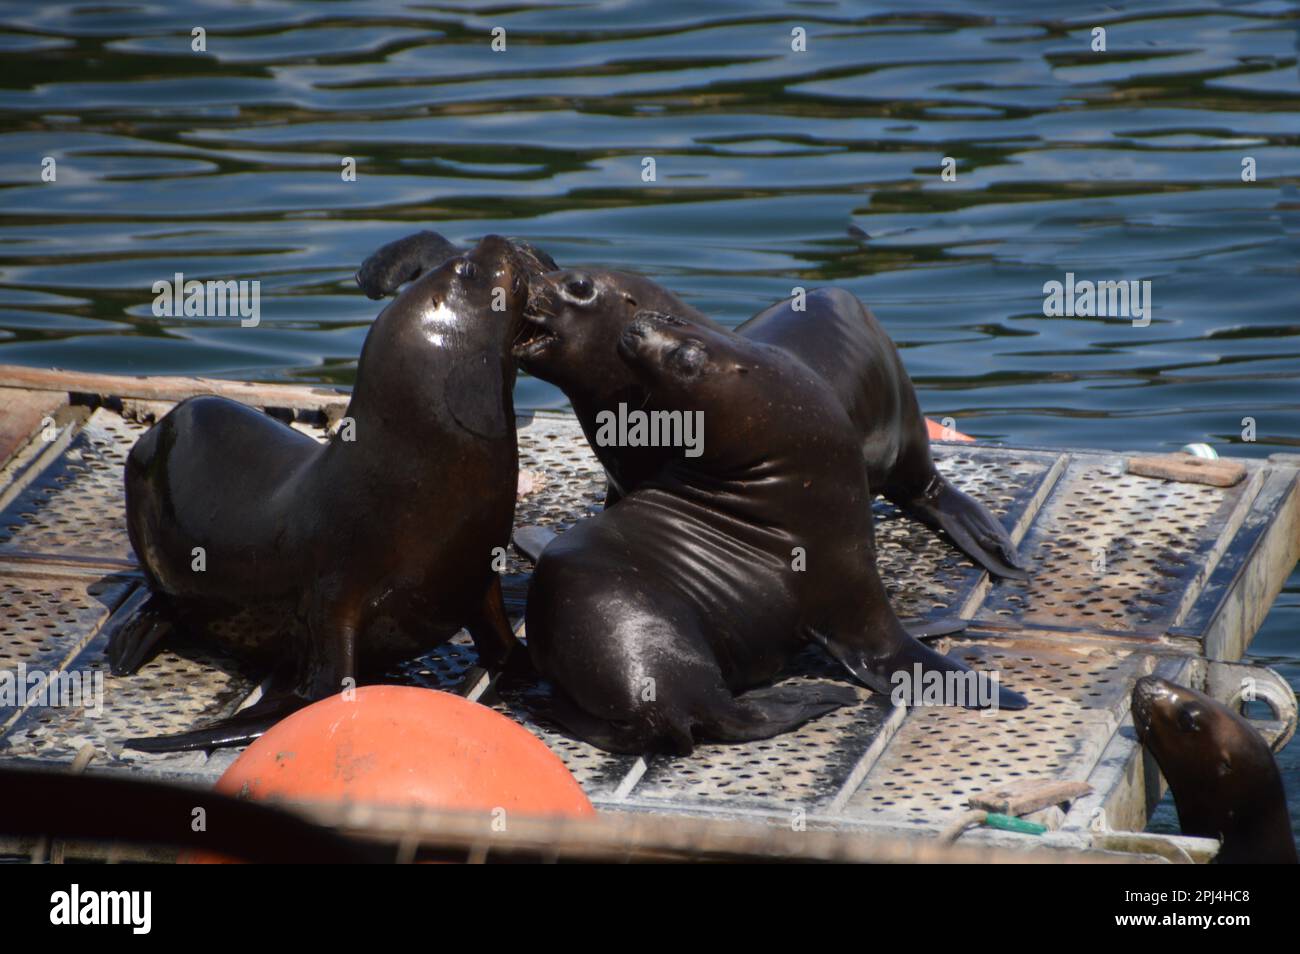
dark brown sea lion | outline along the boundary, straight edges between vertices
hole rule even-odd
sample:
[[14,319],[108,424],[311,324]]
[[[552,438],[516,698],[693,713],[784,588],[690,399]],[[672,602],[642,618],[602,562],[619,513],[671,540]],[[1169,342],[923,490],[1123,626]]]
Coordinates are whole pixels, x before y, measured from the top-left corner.
[[1131,707],[1138,738],[1153,755],[1173,794],[1183,833],[1222,840],[1222,846],[1215,860],[1220,863],[1297,863],[1297,853],[1281,776],[1267,743],[1245,719],[1217,701],[1197,691],[1149,675],[1137,681],[1132,693]]
[[508,544],[515,500],[517,452],[512,393],[516,366],[510,350],[527,296],[526,268],[518,251],[504,239],[489,235],[474,249],[425,274],[379,315],[366,337],[344,426],[325,445],[268,416],[230,400],[203,396],[182,402],[136,443],[125,466],[129,535],[153,595],[143,611],[113,635],[108,651],[114,674],[134,672],[172,626],[218,639],[211,621],[253,606],[289,619],[292,639],[269,629],[250,644],[229,647],[240,655],[289,659],[293,670],[290,690],[219,725],[180,736],[129,742],[134,748],[161,751],[244,743],[304,702],[340,691],[360,674],[427,651],[468,627],[484,666],[501,670],[516,644],[503,607],[492,551]]
[[[782,348],[821,375],[836,393],[859,432],[873,490],[934,530],[945,531],[964,553],[999,577],[1025,578],[1013,543],[997,518],[938,474],[931,457],[925,420],[895,346],[873,315],[849,291],[831,288],[809,291],[800,311],[792,299],[769,307],[735,330],[748,340]],[[590,443],[609,475],[608,506],[655,472],[670,454],[655,448],[613,446],[596,441],[599,415],[641,406],[646,394],[628,368],[612,359],[613,347],[640,307],[670,313],[709,328],[721,327],[656,283],[622,273],[593,270],[571,270],[548,273],[537,283],[527,318],[536,327],[516,350],[525,371],[560,387],[571,402]]]
[[[744,741],[777,734],[856,698],[847,686],[765,687],[810,640],[821,644],[856,677],[876,691],[891,692],[897,673],[970,673],[963,665],[916,642],[894,616],[875,567],[870,491],[858,432],[835,393],[816,372],[784,351],[669,316],[643,313],[623,330],[617,351],[647,394],[646,413],[700,414],[705,428],[698,457],[676,456],[612,507],[563,534],[543,551],[530,587],[527,610],[528,643],[536,666],[559,687],[555,717],[574,734],[610,751],[690,751],[697,740]],[[1008,708],[1024,708],[1025,699],[981,673],[973,677],[986,701]]]

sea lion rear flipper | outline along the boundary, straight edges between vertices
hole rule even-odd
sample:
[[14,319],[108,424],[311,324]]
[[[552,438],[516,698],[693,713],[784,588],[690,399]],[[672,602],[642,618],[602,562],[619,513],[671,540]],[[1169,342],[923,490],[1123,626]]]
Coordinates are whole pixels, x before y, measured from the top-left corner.
[[906,501],[896,501],[906,513],[933,529],[943,530],[964,553],[995,576],[1020,580],[1028,580],[1028,575],[1021,566],[1016,547],[998,519],[987,511],[980,503],[954,487],[946,480],[936,475],[937,487],[923,496]]
[[356,282],[367,297],[377,300],[397,291],[400,286],[435,268],[464,251],[438,233],[425,230],[388,243],[367,257],[356,274]]
[[312,701],[292,692],[286,691],[266,695],[256,703],[230,717],[187,732],[173,735],[138,738],[125,741],[123,747],[150,753],[160,753],[211,749],[249,744],[277,723]]
[[155,591],[138,610],[119,622],[109,635],[106,651],[112,676],[123,676],[133,674],[152,657],[159,644],[172,632],[175,623],[174,608],[168,598]]
[[[931,649],[904,632],[897,639],[897,646],[890,655],[873,655],[847,642],[813,633],[815,639],[856,678],[870,689],[893,697],[897,689],[913,704],[959,705],[971,709],[994,708],[1016,710],[1027,708],[1030,702],[1022,695],[1001,685],[999,680],[981,671],[976,678],[976,685],[957,699],[947,699],[947,679],[940,681],[944,697],[937,701],[923,696],[929,687],[925,678],[929,673],[972,672],[970,668],[959,661]],[[900,673],[906,675],[906,679],[898,679]],[[917,681],[918,665],[921,679]]]
[[913,638],[919,640],[930,639],[962,632],[968,628],[968,621],[957,617],[946,617],[933,619],[915,619],[901,620],[904,627]]
[[539,526],[528,525],[519,527],[512,533],[512,541],[517,550],[534,563],[538,561],[546,547],[557,538],[557,534],[548,528]]
[[769,738],[794,729],[811,720],[843,706],[859,703],[858,694],[848,686],[825,684],[810,684],[766,687],[752,690],[737,697],[729,697],[727,705],[715,700],[700,724],[701,737],[712,741],[729,742],[745,742]]

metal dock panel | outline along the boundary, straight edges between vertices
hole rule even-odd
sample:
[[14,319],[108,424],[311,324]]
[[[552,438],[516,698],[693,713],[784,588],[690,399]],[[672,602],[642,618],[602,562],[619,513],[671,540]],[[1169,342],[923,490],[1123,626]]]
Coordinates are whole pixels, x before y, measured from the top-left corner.
[[[1032,701],[1028,711],[983,713],[949,708],[895,709],[863,688],[861,705],[842,709],[774,740],[738,745],[701,745],[690,758],[609,755],[568,737],[547,721],[545,686],[509,690],[490,703],[534,731],[562,758],[598,805],[626,810],[763,818],[772,822],[933,833],[961,812],[969,794],[1021,777],[1088,779],[1106,788],[1074,803],[1057,835],[1085,838],[1098,808],[1107,808],[1111,826],[1140,826],[1161,785],[1131,736],[1127,710],[1132,681],[1149,671],[1205,681],[1204,654],[1233,660],[1243,651],[1300,553],[1300,498],[1295,461],[1249,461],[1247,480],[1227,490],[1127,475],[1123,454],[936,443],[935,459],[947,477],[998,513],[1035,571],[1029,583],[993,582],[967,559],[882,500],[875,505],[879,570],[902,617],[963,616],[974,621],[967,633],[939,642],[977,668],[997,669]],[[121,465],[146,422],[186,393],[179,382],[120,380],[93,411],[78,387],[32,393],[0,389],[0,399],[22,404],[27,441],[0,428],[0,641],[0,673],[18,667],[106,673],[102,650],[113,627],[129,616],[146,595],[124,532]],[[102,713],[60,708],[0,709],[0,760],[65,765],[86,741],[100,753],[91,770],[141,772],[211,782],[237,753],[149,755],[121,751],[116,744],[131,735],[181,731],[232,711],[255,687],[255,675],[220,653],[178,641],[133,677],[106,678]],[[604,474],[571,415],[520,415],[521,496],[515,522],[565,528],[601,509]],[[294,426],[321,439],[342,411],[339,396],[276,386],[219,385],[242,399],[297,417]],[[390,674],[394,681],[445,689],[456,686],[476,660],[465,633]],[[511,550],[504,580],[507,605],[518,628],[532,565]],[[792,666],[788,680],[845,680],[832,661],[810,648]],[[235,627],[268,625],[251,617]]]

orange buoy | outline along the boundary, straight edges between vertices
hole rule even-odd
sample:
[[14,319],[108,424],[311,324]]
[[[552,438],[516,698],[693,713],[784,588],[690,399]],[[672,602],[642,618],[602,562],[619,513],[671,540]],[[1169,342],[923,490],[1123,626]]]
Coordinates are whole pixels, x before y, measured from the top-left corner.
[[962,441],[971,442],[975,439],[953,429],[947,429],[939,423],[927,418],[926,423],[929,440]]
[[486,707],[445,692],[407,686],[367,686],[314,703],[278,723],[240,755],[215,785],[218,792],[256,799],[341,800],[401,805],[416,804],[433,809],[503,811],[532,816],[592,816],[596,811],[566,766],[540,739],[510,719]]

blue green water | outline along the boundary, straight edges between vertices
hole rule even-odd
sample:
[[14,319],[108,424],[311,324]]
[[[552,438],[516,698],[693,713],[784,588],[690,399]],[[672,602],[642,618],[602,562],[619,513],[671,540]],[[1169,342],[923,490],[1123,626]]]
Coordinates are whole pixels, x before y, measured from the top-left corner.
[[[1285,2],[935,3],[816,2],[423,4],[163,2],[0,3],[0,362],[127,373],[176,373],[349,385],[374,306],[358,293],[350,276],[369,250],[416,228],[434,227],[458,241],[497,231],[532,239],[561,261],[641,269],[724,321],[737,322],[799,285],[843,284],[871,305],[900,345],[926,411],[980,437],[1050,445],[1167,449],[1200,440],[1247,457],[1300,449],[1300,87],[1297,6]],[[151,285],[180,271],[187,277],[261,280],[261,325],[153,317]],[[1043,284],[1069,271],[1093,280],[1151,280],[1154,315],[1145,329],[1121,320],[1043,317]],[[1300,576],[1293,576],[1254,644],[1254,654],[1300,684]],[[562,394],[526,377],[517,388],[520,406],[563,407]],[[1300,806],[1300,744],[1282,755],[1293,806]],[[1242,443],[1242,418],[1255,418],[1258,441]],[[356,182],[341,179],[343,156],[358,161]],[[206,29],[207,52],[191,50],[192,28]],[[41,182],[42,158],[54,157],[57,181]],[[492,28],[505,27],[506,50],[491,50]],[[645,156],[656,159],[656,182],[641,180]],[[956,160],[955,182],[939,176],[944,156]],[[791,50],[794,28],[807,31],[806,52]],[[1091,50],[1096,26],[1106,28],[1106,52]],[[1255,160],[1256,182],[1242,182],[1243,158]]]

